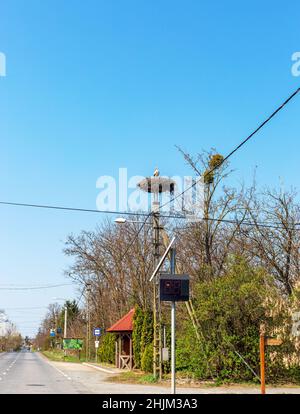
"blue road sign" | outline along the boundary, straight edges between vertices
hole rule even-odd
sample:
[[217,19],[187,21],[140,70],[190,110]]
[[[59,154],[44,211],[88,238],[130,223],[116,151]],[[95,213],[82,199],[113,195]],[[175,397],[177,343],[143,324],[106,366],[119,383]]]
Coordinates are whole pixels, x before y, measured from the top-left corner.
[[97,337],[97,336],[101,336],[101,332],[102,328],[93,328],[93,335]]
[[55,331],[56,330],[52,329],[50,331],[50,337],[55,337],[56,335]]

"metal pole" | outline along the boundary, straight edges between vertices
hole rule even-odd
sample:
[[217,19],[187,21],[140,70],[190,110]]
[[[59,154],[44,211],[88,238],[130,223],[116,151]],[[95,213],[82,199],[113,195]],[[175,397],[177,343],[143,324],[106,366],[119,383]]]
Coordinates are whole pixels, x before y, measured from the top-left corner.
[[171,392],[172,394],[176,394],[176,372],[175,368],[176,364],[175,347],[176,324],[175,322],[176,314],[176,306],[175,302],[172,302],[171,305]]
[[88,281],[86,284],[86,289],[87,295],[86,293],[87,309],[87,323],[86,342],[86,360],[89,361],[90,359],[90,284]]
[[[64,337],[66,340],[67,336],[67,306],[65,306],[64,321]],[[64,356],[67,356],[67,351],[65,348],[64,352]]]
[[[95,361],[97,364],[97,355],[98,347],[95,347]],[[96,337],[95,340],[98,340],[100,338]]]
[[90,335],[90,286],[88,286],[88,360],[90,360],[90,338],[91,340]]
[[[172,301],[171,306],[171,392],[172,394],[176,394],[176,347],[175,341],[176,335],[176,303]],[[171,251],[171,274],[175,274],[176,264],[176,252],[174,248],[172,248]]]

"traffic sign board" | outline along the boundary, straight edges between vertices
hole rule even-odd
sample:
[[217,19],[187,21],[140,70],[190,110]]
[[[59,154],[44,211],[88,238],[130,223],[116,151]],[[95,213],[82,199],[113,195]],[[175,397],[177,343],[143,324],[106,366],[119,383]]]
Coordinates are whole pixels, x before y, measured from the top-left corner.
[[180,301],[189,301],[189,275],[167,274],[160,274],[160,301],[169,301],[173,302]]
[[93,328],[93,334],[95,337],[100,336],[101,336],[101,332],[102,328]]
[[273,338],[266,338],[265,343],[268,346],[278,346],[282,345],[283,341],[281,339]]
[[99,348],[99,341],[96,340],[95,343],[95,348]]

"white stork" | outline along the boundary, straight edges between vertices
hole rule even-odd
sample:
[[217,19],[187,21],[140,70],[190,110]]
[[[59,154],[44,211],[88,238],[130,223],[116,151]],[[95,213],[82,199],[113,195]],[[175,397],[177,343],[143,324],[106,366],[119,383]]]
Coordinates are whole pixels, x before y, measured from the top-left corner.
[[154,177],[158,177],[160,173],[158,168],[156,167],[153,174]]

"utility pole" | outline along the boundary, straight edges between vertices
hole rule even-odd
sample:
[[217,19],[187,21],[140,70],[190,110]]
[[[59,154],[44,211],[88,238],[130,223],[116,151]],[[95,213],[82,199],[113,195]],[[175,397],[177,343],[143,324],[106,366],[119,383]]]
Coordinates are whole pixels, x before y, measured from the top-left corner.
[[[160,259],[160,248],[161,244],[160,239],[160,231],[162,228],[160,225],[160,204],[159,200],[160,194],[168,192],[173,195],[175,185],[175,181],[165,177],[161,177],[158,169],[156,168],[152,177],[148,177],[142,180],[137,186],[143,191],[153,194],[153,201],[151,206],[153,235],[153,245],[154,267],[155,269],[158,264]],[[162,340],[161,317],[160,295],[159,288],[159,275],[156,274],[154,279],[153,288],[153,322],[154,328],[153,351],[153,376],[160,379],[162,378]]]
[[[153,285],[153,311],[154,333],[153,365],[153,373],[155,377],[161,379],[162,377],[162,361],[161,354],[162,350],[161,341],[161,311],[159,293],[159,278],[160,277],[156,276]],[[159,208],[158,193],[154,193],[154,200],[152,205],[153,219],[153,234],[154,256],[154,268],[156,267],[159,261],[160,257],[160,231]]]
[[[67,336],[67,321],[68,311],[67,304],[65,304],[64,311],[64,337],[66,340]],[[65,349],[64,352],[64,356],[67,356],[67,349]]]
[[64,314],[64,338],[67,338],[67,324],[68,310],[67,305],[65,305]]
[[86,284],[86,312],[87,318],[86,337],[86,360],[89,361],[90,359],[90,333],[91,335],[90,328],[90,290],[91,284],[92,283],[88,282]]

